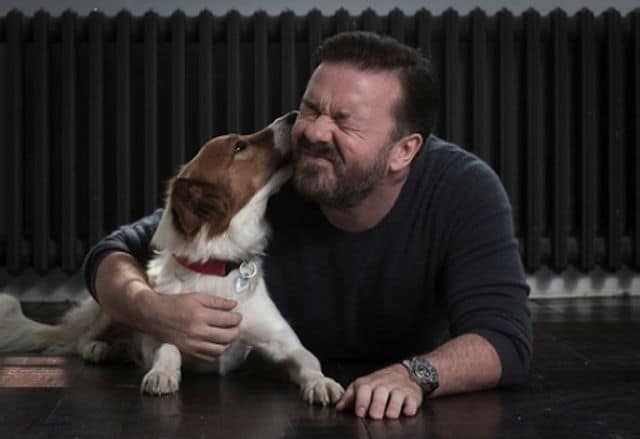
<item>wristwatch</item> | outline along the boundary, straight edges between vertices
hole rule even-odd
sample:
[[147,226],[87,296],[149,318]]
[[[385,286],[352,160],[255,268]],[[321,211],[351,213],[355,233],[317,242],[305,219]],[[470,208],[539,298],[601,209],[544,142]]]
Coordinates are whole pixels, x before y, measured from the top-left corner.
[[431,393],[439,386],[438,373],[435,367],[427,360],[420,356],[416,356],[405,360],[401,364],[407,369],[412,380],[419,384],[426,396]]

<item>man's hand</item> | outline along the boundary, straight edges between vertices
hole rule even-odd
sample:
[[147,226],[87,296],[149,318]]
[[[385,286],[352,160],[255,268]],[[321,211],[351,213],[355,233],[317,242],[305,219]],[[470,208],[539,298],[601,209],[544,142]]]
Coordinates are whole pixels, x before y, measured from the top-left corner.
[[231,311],[238,304],[233,300],[197,293],[188,293],[176,295],[153,294],[153,304],[147,307],[145,313],[146,329],[159,340],[173,344],[183,353],[208,361],[213,361],[222,354],[232,341],[238,336],[241,317],[239,313]]
[[192,293],[173,295],[158,294],[150,286],[143,268],[132,255],[124,252],[113,252],[104,257],[97,270],[96,277],[96,296],[102,308],[116,321],[158,338],[158,340],[176,345],[181,352],[209,361],[215,360],[238,335],[241,315],[231,310],[237,305],[235,301],[198,293]]
[[348,386],[342,398],[337,404],[336,409],[341,412],[353,406],[356,416],[361,417],[368,415],[375,420],[385,418],[396,419],[402,414],[409,416],[415,416],[423,400],[423,393],[421,387],[411,379],[405,367],[400,364],[395,364],[358,379]]

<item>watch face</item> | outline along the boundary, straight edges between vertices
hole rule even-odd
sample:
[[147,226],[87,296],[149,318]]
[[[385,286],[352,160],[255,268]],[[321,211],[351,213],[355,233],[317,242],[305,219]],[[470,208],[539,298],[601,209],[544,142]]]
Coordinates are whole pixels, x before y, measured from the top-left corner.
[[422,362],[416,362],[414,370],[416,374],[421,380],[425,381],[432,382],[434,378],[434,370],[432,366],[430,367]]
[[426,360],[420,357],[414,357],[411,361],[411,369],[416,379],[426,392],[430,392],[436,389],[438,385],[438,375],[436,369]]

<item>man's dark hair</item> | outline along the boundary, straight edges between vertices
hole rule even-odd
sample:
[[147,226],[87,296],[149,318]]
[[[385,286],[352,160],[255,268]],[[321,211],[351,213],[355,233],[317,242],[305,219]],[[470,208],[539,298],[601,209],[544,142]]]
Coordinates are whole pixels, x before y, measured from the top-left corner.
[[392,38],[365,31],[356,31],[337,34],[327,39],[320,45],[315,53],[314,60],[315,68],[322,62],[341,63],[348,63],[359,69],[374,71],[390,71],[397,70],[403,93],[394,111],[397,126],[391,136],[395,138],[414,132],[421,133],[425,141],[434,128],[438,109],[437,89],[429,60],[423,56],[415,49],[403,44]]

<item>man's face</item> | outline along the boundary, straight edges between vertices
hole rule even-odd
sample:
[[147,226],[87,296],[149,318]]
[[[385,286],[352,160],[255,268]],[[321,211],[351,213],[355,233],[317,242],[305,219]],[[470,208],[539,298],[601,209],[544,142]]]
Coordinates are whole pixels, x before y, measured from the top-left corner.
[[401,95],[401,87],[397,76],[391,72],[376,72],[364,71],[348,64],[321,63],[311,76],[301,103],[299,116],[292,130],[294,165],[294,181],[296,188],[303,196],[325,205],[336,208],[353,207],[368,196],[387,175],[389,155],[394,144],[389,136],[395,126],[391,109]]

